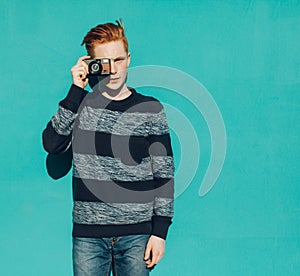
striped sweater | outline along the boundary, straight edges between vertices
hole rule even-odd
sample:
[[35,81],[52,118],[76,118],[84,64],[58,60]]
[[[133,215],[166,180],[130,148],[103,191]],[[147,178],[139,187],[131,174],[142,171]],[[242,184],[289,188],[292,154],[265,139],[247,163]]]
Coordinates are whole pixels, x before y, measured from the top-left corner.
[[167,120],[162,104],[155,98],[142,95],[130,87],[131,94],[123,100],[110,100],[98,92],[88,92],[73,84],[66,97],[59,103],[58,110],[53,116],[43,132],[43,143],[45,150],[51,153],[61,153],[72,145],[73,159],[73,173],[72,177],[73,193],[73,236],[80,237],[107,237],[134,234],[151,234],[166,239],[169,226],[172,222],[174,193],[174,167],[173,156]]

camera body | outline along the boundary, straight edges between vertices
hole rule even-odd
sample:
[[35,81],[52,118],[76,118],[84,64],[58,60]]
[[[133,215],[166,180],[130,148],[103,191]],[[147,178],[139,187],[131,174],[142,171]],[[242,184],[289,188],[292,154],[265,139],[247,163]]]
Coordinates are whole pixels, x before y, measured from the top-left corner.
[[95,76],[106,75],[110,75],[111,71],[111,62],[109,58],[104,58],[100,59],[88,59],[84,60],[88,65],[88,71],[90,75]]

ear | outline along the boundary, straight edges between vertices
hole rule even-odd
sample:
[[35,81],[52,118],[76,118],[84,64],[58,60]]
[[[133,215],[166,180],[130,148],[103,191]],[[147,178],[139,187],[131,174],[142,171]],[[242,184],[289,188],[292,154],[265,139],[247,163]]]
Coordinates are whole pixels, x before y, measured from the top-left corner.
[[127,68],[130,64],[130,60],[131,56],[129,52],[128,51],[127,58]]

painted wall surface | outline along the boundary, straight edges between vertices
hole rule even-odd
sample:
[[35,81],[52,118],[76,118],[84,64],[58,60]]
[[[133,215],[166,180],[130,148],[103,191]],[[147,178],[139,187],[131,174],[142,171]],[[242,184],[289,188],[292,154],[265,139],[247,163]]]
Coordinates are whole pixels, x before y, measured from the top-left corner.
[[[247,1],[85,1],[22,1],[0,0],[1,115],[0,204],[0,251],[1,275],[44,275],[72,275],[71,250],[71,216],[72,204],[71,173],[56,182],[48,176],[45,167],[46,154],[42,147],[41,134],[47,123],[56,111],[60,100],[64,98],[71,83],[70,69],[86,51],[80,45],[86,32],[99,23],[112,22],[120,17],[124,19],[132,60],[128,80],[130,85],[139,86],[139,92],[157,97],[165,104],[171,130],[176,166],[176,186],[175,217],[168,236],[166,253],[161,262],[153,271],[153,275],[300,275],[300,180],[299,176],[300,64],[300,2],[295,0],[285,1],[259,0]],[[199,193],[199,188],[206,186],[211,188],[208,193]],[[211,178],[205,178],[209,169]],[[218,167],[222,169],[218,175]]]

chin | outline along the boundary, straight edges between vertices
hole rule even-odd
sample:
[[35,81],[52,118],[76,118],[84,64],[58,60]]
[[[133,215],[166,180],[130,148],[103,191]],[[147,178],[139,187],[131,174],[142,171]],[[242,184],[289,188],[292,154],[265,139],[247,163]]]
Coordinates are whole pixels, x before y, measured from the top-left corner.
[[108,89],[113,90],[117,90],[121,89],[121,85],[119,84],[108,84],[107,87]]
[[105,86],[108,86],[106,87],[112,90],[117,90],[121,89],[124,85],[124,82],[119,82],[115,83],[109,83]]

